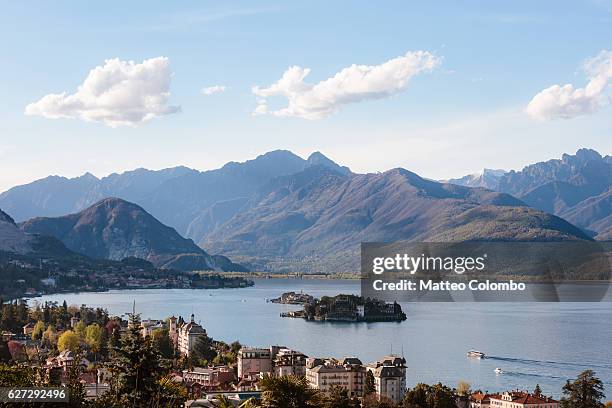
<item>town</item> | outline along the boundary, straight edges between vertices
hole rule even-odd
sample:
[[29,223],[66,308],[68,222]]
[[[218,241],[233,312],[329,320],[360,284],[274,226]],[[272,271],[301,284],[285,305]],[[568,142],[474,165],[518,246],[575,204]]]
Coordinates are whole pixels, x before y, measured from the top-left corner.
[[[355,356],[309,356],[288,346],[274,345],[245,346],[235,342],[230,344],[212,339],[194,314],[186,318],[172,316],[165,320],[141,319],[134,304],[133,310],[126,317],[110,316],[104,309],[47,302],[43,305],[35,302],[32,307],[22,300],[3,304],[0,325],[2,340],[0,344],[0,387],[48,386],[65,387],[70,391],[70,406],[115,407],[129,401],[133,406],[188,407],[337,407],[392,408],[396,407],[519,408],[546,408],[603,407],[603,385],[590,370],[585,371],[572,383],[568,382],[563,390],[564,398],[557,400],[543,392],[536,383],[531,390],[501,390],[495,393],[471,389],[469,384],[461,382],[454,388],[439,383],[434,385],[418,384],[412,389],[407,388],[408,363],[402,355],[383,355],[375,361],[364,362]],[[583,395],[573,395],[585,391],[585,385],[590,390],[587,397],[597,401],[597,405],[582,405],[578,402]]]

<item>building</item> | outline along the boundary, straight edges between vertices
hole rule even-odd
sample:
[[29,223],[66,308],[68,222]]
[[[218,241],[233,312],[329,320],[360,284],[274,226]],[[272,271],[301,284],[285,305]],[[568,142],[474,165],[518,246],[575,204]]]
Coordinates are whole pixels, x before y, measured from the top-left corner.
[[550,397],[534,394],[524,391],[514,390],[516,391],[505,392],[498,394],[494,394],[490,395],[490,408],[559,408],[559,401],[555,400]]
[[[65,371],[69,370],[72,366],[76,354],[69,350],[64,350],[57,355],[58,356],[48,358],[46,363],[48,368],[54,367],[58,367]],[[81,358],[79,365],[80,367],[85,368],[89,366],[90,362],[85,358]]]
[[192,353],[194,346],[199,338],[207,336],[206,330],[199,324],[195,323],[193,313],[190,318],[190,322],[182,325],[178,328],[177,333],[177,347],[180,354],[188,356]]
[[179,348],[178,347],[178,336],[177,319],[175,316],[171,316],[168,320],[168,326],[169,336],[175,349]]
[[[286,348],[282,348],[275,353],[273,364],[273,369],[274,375],[278,377],[290,375],[300,376],[304,376],[306,372],[306,364],[307,356],[300,352]],[[274,351],[272,351],[273,355]]]
[[272,349],[243,347],[240,350],[238,354],[238,377],[241,379],[264,373],[272,373]]
[[362,397],[364,389],[366,369],[358,358],[346,358],[339,361],[334,359],[330,359],[326,360],[314,358],[309,358],[307,362],[305,376],[311,386],[323,393],[327,393],[335,386],[345,389],[350,397]]
[[389,399],[395,403],[399,403],[402,399],[406,390],[406,360],[402,357],[394,355],[389,355],[369,364],[366,369],[372,373],[374,377],[375,392],[379,400],[384,399]]
[[146,319],[141,321],[141,333],[142,337],[151,336],[154,331],[158,329],[163,329],[164,327],[163,321],[159,320]]
[[203,386],[208,390],[216,390],[229,389],[231,384],[236,381],[236,376],[233,370],[227,366],[217,366],[215,367],[208,367],[206,368],[196,367],[190,370],[183,370],[182,375],[183,381],[189,383],[197,383]]
[[479,392],[470,395],[470,399],[469,400],[470,404],[470,408],[490,408],[490,394],[486,394]]

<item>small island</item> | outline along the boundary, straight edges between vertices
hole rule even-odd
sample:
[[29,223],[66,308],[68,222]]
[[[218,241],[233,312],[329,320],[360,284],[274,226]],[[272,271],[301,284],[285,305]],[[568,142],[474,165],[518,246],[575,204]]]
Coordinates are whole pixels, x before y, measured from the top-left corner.
[[[301,318],[313,321],[344,322],[400,322],[407,319],[406,315],[402,310],[401,306],[397,302],[389,303],[375,299],[365,298],[360,296],[340,294],[332,297],[328,296],[324,296],[319,299],[313,297],[309,295],[299,294],[301,299],[307,296],[312,300],[305,303],[299,302],[304,305],[302,310],[294,311],[285,313],[281,313],[281,317],[286,317]],[[280,298],[274,299],[275,303],[282,303],[297,304],[288,302],[289,299],[296,299],[295,293],[290,292],[282,295]]]
[[307,294],[301,293],[292,292],[283,293],[280,297],[276,298],[270,300],[270,302],[275,303],[282,304],[303,305],[311,303],[315,300],[312,296]]

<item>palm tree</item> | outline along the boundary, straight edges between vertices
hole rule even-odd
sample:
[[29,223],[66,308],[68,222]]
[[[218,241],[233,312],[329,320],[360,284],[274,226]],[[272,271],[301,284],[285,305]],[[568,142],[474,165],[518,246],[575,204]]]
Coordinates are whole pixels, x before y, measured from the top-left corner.
[[238,408],[258,408],[259,406],[256,399],[253,397],[250,398],[240,404]]
[[274,377],[266,376],[261,380],[262,394],[262,407],[267,408],[312,408],[320,406],[320,397],[319,392],[311,387],[305,377],[290,376]]
[[219,394],[215,396],[214,400],[212,403],[213,407],[218,408],[235,408],[234,404],[231,401],[227,396]]

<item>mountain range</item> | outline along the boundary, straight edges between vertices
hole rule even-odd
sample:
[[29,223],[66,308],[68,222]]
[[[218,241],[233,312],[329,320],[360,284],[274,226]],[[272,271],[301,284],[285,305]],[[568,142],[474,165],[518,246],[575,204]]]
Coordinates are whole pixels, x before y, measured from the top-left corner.
[[138,205],[116,198],[106,198],[80,212],[59,217],[36,217],[18,225],[23,233],[45,236],[52,236],[62,241],[66,247],[75,252],[96,259],[120,260],[133,257],[147,260],[156,267],[164,269],[187,270],[212,270],[239,271],[244,270],[242,266],[232,263],[228,258],[219,255],[211,256],[191,240],[182,237],[172,228],[162,224]]
[[[53,176],[0,193],[0,207],[16,218],[23,232],[50,235],[60,240],[70,249],[89,256],[116,259],[127,256],[142,257],[161,267],[188,269],[201,262],[210,266],[233,265],[226,257],[215,257],[200,248],[229,256],[234,260],[255,269],[319,271],[354,270],[360,242],[371,241],[545,240],[606,239],[610,214],[610,180],[603,171],[609,170],[610,159],[586,148],[575,155],[530,166],[519,172],[485,171],[480,176],[437,183],[400,168],[381,173],[357,174],[317,152],[304,159],[288,151],[276,150],[242,163],[231,162],[219,169],[202,172],[183,167],[155,171],[139,169],[98,179],[90,174],[71,179]],[[538,190],[550,184],[564,187],[563,193],[548,196]],[[579,228],[552,213],[566,214]],[[570,198],[563,194],[577,189]]]
[[519,171],[486,170],[478,177],[471,175],[447,181],[451,183],[473,187],[478,186],[513,195],[533,207],[561,217],[585,230],[588,234],[602,240],[612,237],[612,156],[603,157],[593,149],[579,149],[575,155],[564,154],[561,159],[555,159],[530,165]]

